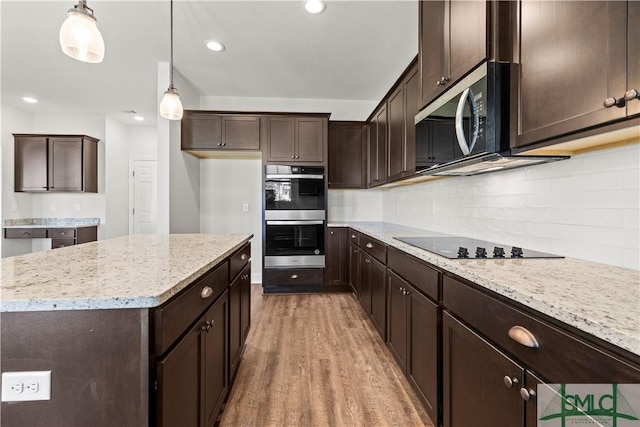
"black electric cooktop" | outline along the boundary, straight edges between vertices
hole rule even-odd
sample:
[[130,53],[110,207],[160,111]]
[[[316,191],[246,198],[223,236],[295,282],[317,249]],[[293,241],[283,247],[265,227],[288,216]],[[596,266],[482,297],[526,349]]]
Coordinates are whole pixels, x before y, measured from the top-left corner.
[[477,258],[564,258],[562,256],[531,250],[513,246],[464,237],[452,236],[439,236],[435,237],[393,237],[395,239],[430,252],[452,259]]

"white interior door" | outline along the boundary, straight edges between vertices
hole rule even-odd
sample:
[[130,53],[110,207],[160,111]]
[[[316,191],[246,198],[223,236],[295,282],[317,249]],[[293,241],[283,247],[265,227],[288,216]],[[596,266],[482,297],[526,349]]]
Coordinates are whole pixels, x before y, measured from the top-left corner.
[[157,160],[133,160],[132,183],[132,203],[130,229],[130,234],[155,234],[157,231]]

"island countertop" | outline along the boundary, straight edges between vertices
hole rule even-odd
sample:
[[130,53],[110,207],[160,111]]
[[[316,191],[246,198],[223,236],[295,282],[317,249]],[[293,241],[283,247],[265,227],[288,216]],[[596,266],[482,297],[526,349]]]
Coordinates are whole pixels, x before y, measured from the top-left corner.
[[383,222],[330,222],[329,226],[339,226],[348,227],[368,235],[440,268],[567,324],[640,356],[640,271],[570,258],[551,259],[448,259],[397,240],[393,237],[421,237],[443,235],[441,233]]
[[133,308],[149,308],[159,306],[203,274],[230,255],[254,236],[248,235],[171,234],[167,235],[140,235],[126,236],[58,249],[2,259],[2,281],[0,285],[0,308],[1,312]]

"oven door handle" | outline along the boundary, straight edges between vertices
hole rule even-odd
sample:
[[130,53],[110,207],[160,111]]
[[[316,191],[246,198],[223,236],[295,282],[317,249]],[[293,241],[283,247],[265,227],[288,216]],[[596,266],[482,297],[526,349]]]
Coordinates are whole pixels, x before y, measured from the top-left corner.
[[306,175],[302,174],[296,175],[292,174],[284,175],[268,174],[267,176],[266,174],[266,179],[316,179],[320,180],[324,179],[324,175]]
[[321,225],[325,222],[323,221],[278,221],[268,220],[270,221],[266,221],[266,225]]

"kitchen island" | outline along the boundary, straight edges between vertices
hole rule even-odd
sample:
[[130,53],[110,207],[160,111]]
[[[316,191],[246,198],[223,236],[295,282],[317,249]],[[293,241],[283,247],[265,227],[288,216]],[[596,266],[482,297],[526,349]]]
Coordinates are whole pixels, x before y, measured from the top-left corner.
[[[1,320],[2,372],[51,371],[51,400],[2,403],[2,425],[94,425],[143,426],[160,423],[162,417],[171,418],[158,402],[170,393],[190,395],[188,390],[167,390],[167,387],[188,387],[183,383],[171,383],[171,372],[165,368],[162,379],[157,374],[165,367],[181,368],[171,357],[178,348],[183,348],[182,336],[196,337],[197,361],[209,361],[204,352],[205,345],[222,362],[220,384],[225,398],[228,385],[228,346],[229,328],[233,328],[227,288],[241,278],[249,284],[251,235],[225,235],[177,234],[128,236],[43,252],[3,259],[0,310]],[[206,417],[196,401],[198,421]],[[199,378],[195,378],[197,397],[201,395]],[[215,314],[218,326],[213,328],[210,312]],[[201,331],[199,321],[211,326]],[[196,366],[195,375],[204,371]],[[212,413],[220,410],[221,400]],[[199,335],[190,334],[195,328]]]

